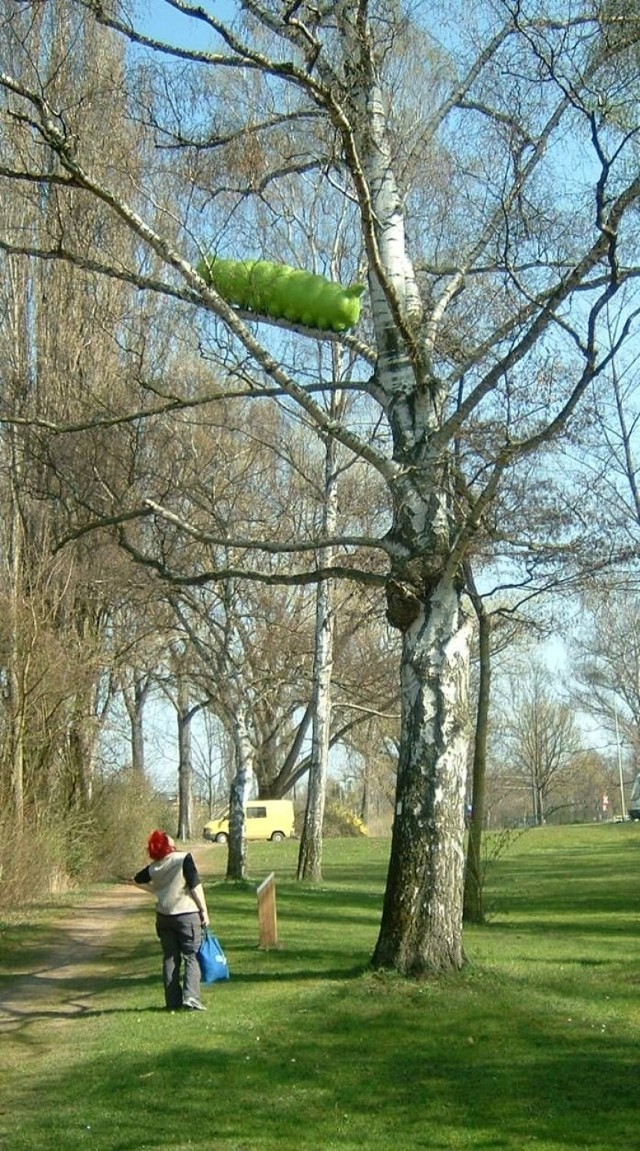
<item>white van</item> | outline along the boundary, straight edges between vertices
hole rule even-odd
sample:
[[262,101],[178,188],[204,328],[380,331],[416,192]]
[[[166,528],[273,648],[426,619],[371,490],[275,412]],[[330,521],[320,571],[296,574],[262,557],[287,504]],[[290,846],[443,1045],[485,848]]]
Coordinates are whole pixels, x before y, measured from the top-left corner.
[[[269,840],[279,842],[294,835],[294,812],[293,803],[288,800],[266,800],[250,800],[245,806],[245,832],[247,840]],[[203,835],[205,839],[222,844],[227,843],[229,836],[229,813],[228,808],[224,813],[206,823],[203,829]]]

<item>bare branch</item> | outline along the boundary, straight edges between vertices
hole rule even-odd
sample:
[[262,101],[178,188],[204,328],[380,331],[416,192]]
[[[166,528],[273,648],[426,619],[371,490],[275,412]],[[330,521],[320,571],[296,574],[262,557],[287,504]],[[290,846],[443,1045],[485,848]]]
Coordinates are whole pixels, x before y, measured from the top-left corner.
[[235,539],[227,537],[218,537],[204,531],[150,499],[144,499],[144,505],[156,515],[177,527],[192,538],[209,545],[230,548],[234,550],[260,551],[270,555],[303,553],[319,551],[324,548],[355,547],[381,550],[389,555],[389,550],[384,540],[378,537],[356,536],[344,535],[326,538],[321,537],[293,543],[275,542],[260,540]]
[[269,586],[311,586],[323,581],[333,579],[343,579],[374,587],[385,587],[387,576],[353,566],[333,565],[295,573],[267,573],[257,570],[229,567],[212,568],[190,576],[178,573],[162,562],[141,552],[123,533],[120,539],[120,545],[137,563],[153,571],[169,584],[175,587],[193,587],[235,580],[247,580]]

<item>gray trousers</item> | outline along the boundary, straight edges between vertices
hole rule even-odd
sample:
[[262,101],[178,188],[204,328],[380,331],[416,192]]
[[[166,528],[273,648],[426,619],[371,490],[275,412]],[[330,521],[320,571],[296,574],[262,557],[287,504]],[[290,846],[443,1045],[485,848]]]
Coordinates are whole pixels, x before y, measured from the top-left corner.
[[[199,913],[188,913],[169,916],[158,913],[156,917],[156,932],[161,944],[163,956],[163,982],[166,1008],[173,1010],[182,1007],[183,999],[190,998],[200,999],[200,970],[197,957],[202,938],[202,928]],[[184,974],[181,986],[181,964],[184,959]]]

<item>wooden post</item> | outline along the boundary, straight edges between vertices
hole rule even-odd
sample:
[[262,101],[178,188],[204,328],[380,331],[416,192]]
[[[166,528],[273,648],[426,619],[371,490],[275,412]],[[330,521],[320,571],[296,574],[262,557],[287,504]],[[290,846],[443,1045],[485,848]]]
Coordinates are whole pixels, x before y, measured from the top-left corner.
[[259,928],[259,947],[266,949],[278,947],[275,882],[275,873],[272,872],[257,888]]

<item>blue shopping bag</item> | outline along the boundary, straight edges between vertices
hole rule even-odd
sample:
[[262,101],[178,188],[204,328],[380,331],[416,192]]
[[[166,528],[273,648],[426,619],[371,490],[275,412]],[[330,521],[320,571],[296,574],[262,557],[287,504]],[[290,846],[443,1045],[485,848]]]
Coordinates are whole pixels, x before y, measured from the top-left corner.
[[204,984],[210,984],[215,982],[229,979],[229,972],[228,961],[218,940],[209,930],[205,928],[201,945],[197,955],[201,973],[201,979]]

